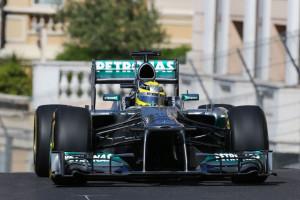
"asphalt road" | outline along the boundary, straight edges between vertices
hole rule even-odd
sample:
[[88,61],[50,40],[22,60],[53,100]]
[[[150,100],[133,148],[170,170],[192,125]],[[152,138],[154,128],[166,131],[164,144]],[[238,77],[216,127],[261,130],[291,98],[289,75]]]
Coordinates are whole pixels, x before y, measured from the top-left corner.
[[11,199],[24,200],[96,200],[125,200],[134,199],[141,200],[176,199],[180,200],[193,199],[203,199],[207,200],[226,199],[256,200],[260,199],[285,200],[291,199],[300,200],[300,170],[290,169],[281,169],[275,171],[278,173],[278,177],[273,176],[268,179],[267,182],[261,185],[236,185],[226,181],[203,182],[197,183],[187,183],[157,184],[134,183],[108,182],[94,182],[90,183],[85,186],[75,187],[60,187],[56,186],[47,178],[39,178],[31,173],[15,173],[11,174],[5,173],[0,174],[0,199],[11,200]]

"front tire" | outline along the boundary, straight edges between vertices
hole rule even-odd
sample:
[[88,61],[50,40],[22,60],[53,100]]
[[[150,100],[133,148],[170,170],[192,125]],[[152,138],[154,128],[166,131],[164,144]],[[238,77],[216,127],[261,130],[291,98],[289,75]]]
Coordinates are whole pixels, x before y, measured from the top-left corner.
[[[65,108],[57,109],[54,115],[52,137],[52,151],[71,152],[89,152],[93,149],[91,127],[91,123],[90,114],[88,110],[84,108],[74,107],[69,106]],[[86,183],[84,179],[77,177],[68,177],[68,178],[56,176],[50,176],[56,185],[64,185],[81,184]]]
[[[230,140],[230,144],[229,144],[231,152],[256,151],[269,150],[268,133],[266,120],[265,115],[261,108],[257,106],[238,106],[231,109],[228,114],[230,127],[231,131]],[[267,176],[258,176],[258,174],[253,174],[249,175],[234,176],[231,180],[235,183],[260,183],[264,182],[267,178]]]
[[35,173],[40,177],[48,177],[49,175],[49,159],[50,145],[51,129],[52,117],[55,110],[59,108],[66,107],[65,105],[43,105],[38,107],[35,113],[34,124],[34,144],[33,148],[34,154],[34,165]]

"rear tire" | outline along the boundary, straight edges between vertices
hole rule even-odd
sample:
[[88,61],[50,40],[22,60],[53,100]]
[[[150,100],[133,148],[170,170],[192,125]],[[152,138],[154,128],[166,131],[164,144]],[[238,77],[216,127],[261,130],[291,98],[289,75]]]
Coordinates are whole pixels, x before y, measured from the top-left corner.
[[34,148],[33,146],[34,152],[34,165],[35,173],[40,177],[48,177],[49,175],[49,160],[50,144],[51,130],[52,118],[53,114],[57,108],[67,107],[64,105],[43,105],[38,107],[35,113],[34,124]]
[[[73,152],[90,152],[93,146],[92,143],[91,122],[90,118],[90,114],[88,110],[84,108],[74,107],[69,107],[61,108],[57,109],[54,115],[53,127],[52,136],[52,141],[53,145],[52,146],[54,151]],[[64,185],[81,184],[85,183],[85,179],[77,177],[67,178],[55,176],[51,177],[55,184],[60,185]]]
[[[264,113],[260,107],[256,106],[238,106],[231,109],[228,114],[231,132],[230,139],[230,150],[233,152],[254,151],[269,150],[268,134],[267,127],[266,119]],[[267,178],[267,176],[259,176],[256,174],[249,175],[235,176],[231,179],[235,183],[260,183],[264,182]]]

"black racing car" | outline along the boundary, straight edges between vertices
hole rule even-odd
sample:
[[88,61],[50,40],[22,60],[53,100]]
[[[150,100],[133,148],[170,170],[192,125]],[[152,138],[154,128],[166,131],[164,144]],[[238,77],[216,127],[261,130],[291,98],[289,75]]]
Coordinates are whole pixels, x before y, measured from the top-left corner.
[[[226,104],[202,105],[194,109],[185,109],[183,102],[188,101],[198,101],[199,95],[186,93],[179,96],[179,69],[177,60],[152,60],[148,58],[160,56],[158,52],[148,51],[132,52],[133,60],[103,60],[93,61],[91,72],[91,105],[84,108],[65,105],[43,105],[37,108],[35,115],[34,132],[34,161],[36,174],[41,177],[49,176],[57,185],[74,184],[80,184],[90,180],[122,180],[126,181],[139,180],[183,179],[190,178],[197,180],[205,180],[228,179],[234,182],[260,183],[265,181],[272,172],[272,153],[269,148],[267,125],[264,113],[258,106],[234,106]],[[174,84],[174,96],[165,97],[164,105],[154,106],[136,106],[134,100],[136,89],[140,83],[151,80],[163,84]],[[105,94],[102,100],[114,102],[112,108],[108,110],[99,110],[95,108],[96,94],[95,84],[119,84],[123,88],[132,88],[132,92],[127,96],[122,97],[117,94]]]

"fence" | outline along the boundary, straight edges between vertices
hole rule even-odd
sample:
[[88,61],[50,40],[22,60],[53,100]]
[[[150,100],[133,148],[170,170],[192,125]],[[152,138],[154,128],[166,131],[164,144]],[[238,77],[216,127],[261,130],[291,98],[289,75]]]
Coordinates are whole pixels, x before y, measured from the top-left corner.
[[[33,125],[32,120],[33,116],[32,113],[22,113],[18,112],[18,114],[8,115],[1,112],[0,117],[0,172],[9,172],[28,171],[32,171],[33,159],[32,149],[33,143]],[[23,125],[25,121],[27,123],[27,127]]]
[[28,111],[28,109],[30,102],[30,98],[26,97],[12,95],[8,95],[0,94],[0,172],[21,171],[27,171],[32,170],[32,141],[33,131],[33,113]]

